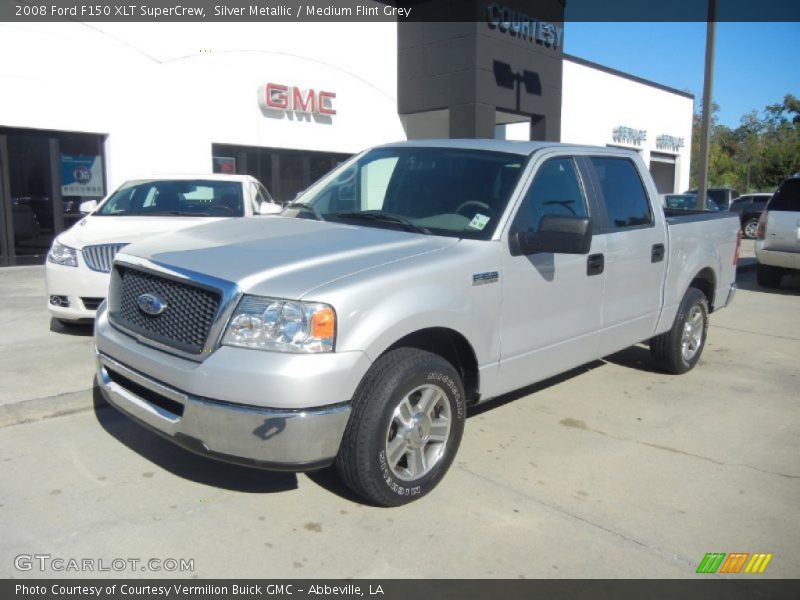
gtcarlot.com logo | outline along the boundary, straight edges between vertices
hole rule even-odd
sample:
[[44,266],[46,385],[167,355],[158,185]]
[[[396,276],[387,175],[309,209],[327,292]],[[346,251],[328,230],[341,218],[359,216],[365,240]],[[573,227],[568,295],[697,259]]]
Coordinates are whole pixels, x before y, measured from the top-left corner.
[[55,557],[49,554],[20,554],[15,557],[14,562],[15,568],[20,571],[61,572],[162,572],[194,572],[194,559],[156,558],[114,558],[110,559],[96,558],[73,558]]
[[737,574],[741,573],[754,574],[759,574],[763,573],[774,555],[770,553],[752,553],[706,553],[698,567],[696,573],[705,574]]

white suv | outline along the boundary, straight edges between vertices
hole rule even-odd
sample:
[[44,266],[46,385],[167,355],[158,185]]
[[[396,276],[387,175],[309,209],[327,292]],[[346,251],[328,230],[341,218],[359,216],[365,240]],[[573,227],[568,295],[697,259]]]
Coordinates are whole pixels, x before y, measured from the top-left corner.
[[81,212],[89,214],[54,240],[46,261],[46,285],[49,311],[54,318],[66,323],[94,318],[97,307],[106,298],[113,259],[118,250],[128,244],[154,234],[177,231],[194,225],[224,218],[247,217],[279,213],[281,208],[257,179],[246,175],[168,175],[130,180],[101,202],[89,201],[81,204]]
[[760,286],[771,288],[778,287],[784,274],[800,271],[800,172],[783,182],[768,203],[759,220],[755,250],[757,262],[757,279]]

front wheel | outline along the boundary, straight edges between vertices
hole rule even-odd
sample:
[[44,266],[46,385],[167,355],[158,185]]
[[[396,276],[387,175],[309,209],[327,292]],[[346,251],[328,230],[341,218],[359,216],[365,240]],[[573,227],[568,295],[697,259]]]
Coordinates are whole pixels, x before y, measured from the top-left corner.
[[705,345],[708,325],[708,303],[704,294],[696,288],[689,288],[680,304],[674,323],[670,330],[653,338],[650,343],[651,357],[658,368],[666,372],[674,374],[682,374],[688,372],[698,363]]
[[399,348],[383,355],[372,366],[360,384],[353,400],[352,410],[337,458],[337,468],[342,479],[352,490],[372,503],[383,506],[400,506],[429,493],[445,475],[457,451],[463,432],[466,411],[463,386],[460,376],[449,362],[436,354],[412,348]]

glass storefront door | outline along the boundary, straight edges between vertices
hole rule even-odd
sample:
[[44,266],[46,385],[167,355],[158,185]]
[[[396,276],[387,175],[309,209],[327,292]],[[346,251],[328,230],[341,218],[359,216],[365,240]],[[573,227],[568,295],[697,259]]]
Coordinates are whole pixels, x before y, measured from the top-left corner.
[[46,255],[55,233],[55,225],[50,166],[50,152],[48,138],[34,135],[8,135],[7,142],[9,161],[9,193],[12,217],[13,252],[17,264],[26,264],[37,262],[37,258]]
[[105,190],[105,178],[102,153],[103,136],[78,133],[57,132],[4,128],[0,128],[0,265],[42,264],[55,236],[80,219],[79,205],[83,200],[103,198]]

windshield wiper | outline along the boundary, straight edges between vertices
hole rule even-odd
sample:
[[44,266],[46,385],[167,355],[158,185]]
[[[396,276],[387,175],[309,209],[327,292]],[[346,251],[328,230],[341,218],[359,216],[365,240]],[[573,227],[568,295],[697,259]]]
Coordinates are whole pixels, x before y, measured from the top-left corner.
[[325,220],[319,212],[312,206],[308,204],[300,202],[292,202],[283,206],[284,210],[289,209],[295,209],[299,211],[298,218],[305,218],[303,217],[299,217],[299,214],[305,213],[313,215],[316,220],[323,221]]
[[333,216],[338,219],[353,220],[364,219],[362,220],[381,221],[400,225],[407,231],[425,234],[431,234],[430,230],[414,223],[408,219],[402,216],[387,212],[378,210],[372,210],[368,211],[337,213]]

